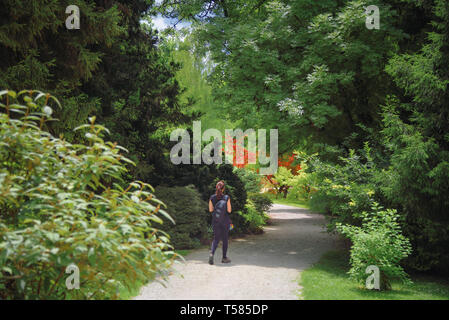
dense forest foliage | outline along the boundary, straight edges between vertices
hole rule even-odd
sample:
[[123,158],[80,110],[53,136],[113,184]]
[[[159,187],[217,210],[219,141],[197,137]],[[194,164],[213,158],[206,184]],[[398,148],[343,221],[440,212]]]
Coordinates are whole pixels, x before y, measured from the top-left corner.
[[[117,297],[114,282],[122,286],[128,281],[147,281],[168,268],[174,256],[169,241],[177,249],[197,247],[211,237],[206,203],[218,180],[225,180],[233,204],[235,233],[261,232],[271,201],[261,191],[282,192],[282,196],[301,199],[329,217],[328,230],[346,235],[353,244],[351,273],[358,278],[367,264],[385,262],[382,272],[390,278],[408,279],[403,269],[449,274],[449,3],[445,0],[158,0],[29,0],[0,0],[0,101],[1,105],[0,186],[0,298],[65,297],[62,281],[58,283],[62,267],[75,258],[88,267],[85,276],[102,273],[96,284],[109,283],[100,293],[89,287],[78,297]],[[208,165],[174,165],[170,160],[170,132],[176,128],[191,129],[193,120],[201,120],[204,129],[279,129],[279,172],[262,180],[256,166]],[[152,22],[156,14],[189,25],[182,31],[169,28],[160,34]],[[66,29],[66,7],[75,4],[81,11],[81,27],[77,30]],[[380,9],[380,29],[366,28],[366,6],[375,5]],[[72,254],[64,243],[74,223],[80,224],[77,252]],[[388,239],[373,261],[364,260],[360,252],[372,251],[379,239]],[[118,232],[105,243],[88,237],[101,227],[100,238]],[[109,262],[129,254],[117,270],[107,268]],[[22,268],[21,253],[38,266]],[[135,226],[123,223],[130,217],[125,208],[134,214]],[[131,266],[137,269],[136,274],[122,271]],[[23,235],[36,232],[28,243]],[[164,212],[158,197],[169,206]],[[52,175],[63,180],[54,183]],[[68,203],[63,211],[59,202]],[[135,246],[128,243],[134,235]],[[136,247],[148,248],[140,253]]]
[[54,116],[60,120],[51,125],[49,131],[56,135],[63,133],[67,139],[75,141],[82,138],[74,135],[72,129],[86,121],[88,116],[96,115],[98,120],[111,130],[111,139],[126,147],[130,152],[130,158],[138,163],[131,175],[141,180],[148,181],[153,170],[152,162],[159,161],[161,144],[164,128],[190,122],[192,116],[182,111],[187,106],[179,101],[179,94],[183,92],[175,78],[175,73],[181,67],[157,48],[158,38],[156,31],[143,22],[151,7],[151,1],[76,1],[82,15],[82,27],[78,30],[67,30],[64,23],[67,16],[65,9],[69,1],[4,1],[2,13],[3,26],[0,45],[2,73],[0,77],[0,87],[16,90],[33,88],[51,92],[61,100],[62,110],[57,110]]
[[[209,55],[215,64],[209,78],[215,100],[230,120],[245,128],[278,128],[280,138],[280,152],[285,153],[297,150],[307,153],[301,160],[308,162],[308,170],[315,175],[315,179],[302,179],[310,186],[312,180],[317,191],[310,204],[332,215],[336,221],[360,225],[359,213],[370,208],[374,200],[386,207],[397,209],[403,219],[403,230],[412,242],[413,253],[407,261],[408,266],[420,270],[449,271],[448,249],[449,235],[448,196],[449,166],[448,104],[449,58],[449,4],[444,0],[324,1],[199,1],[180,2],[167,0],[161,3],[160,8],[167,17],[191,20],[196,41],[195,53],[199,56]],[[365,24],[367,17],[364,8],[374,4],[380,8],[380,29],[368,29]],[[371,201],[356,201],[367,189],[370,194]],[[350,189],[337,193],[339,185]]]

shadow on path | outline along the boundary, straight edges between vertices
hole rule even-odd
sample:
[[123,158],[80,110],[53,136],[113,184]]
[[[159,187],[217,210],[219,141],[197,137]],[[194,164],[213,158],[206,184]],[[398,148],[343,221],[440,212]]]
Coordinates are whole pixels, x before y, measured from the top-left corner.
[[323,253],[337,247],[337,238],[324,231],[325,220],[322,215],[310,213],[307,209],[298,208],[275,204],[270,211],[271,224],[264,228],[264,233],[260,235],[253,235],[238,239],[234,239],[229,243],[228,255],[233,261],[229,264],[221,264],[221,247],[215,252],[215,264],[210,266],[207,262],[208,258],[208,248],[197,250],[186,256],[186,263],[177,265],[175,274],[169,277],[166,288],[155,282],[144,287],[137,299],[297,299],[298,288],[297,279],[301,271],[309,267],[320,258]]

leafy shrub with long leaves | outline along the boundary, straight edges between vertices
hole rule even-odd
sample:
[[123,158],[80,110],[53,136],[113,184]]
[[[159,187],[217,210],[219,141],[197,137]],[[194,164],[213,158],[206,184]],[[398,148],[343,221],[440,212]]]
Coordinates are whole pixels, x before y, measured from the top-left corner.
[[[119,298],[118,288],[140,282],[145,282],[166,271],[175,257],[167,235],[155,228],[162,220],[159,214],[169,219],[169,215],[159,207],[163,204],[153,196],[151,186],[142,182],[133,182],[127,186],[120,177],[126,171],[124,163],[131,161],[122,155],[124,149],[113,143],[104,141],[102,137],[107,129],[95,123],[95,117],[90,118],[90,123],[75,129],[84,131],[88,144],[71,144],[60,138],[56,138],[44,129],[47,121],[51,120],[52,109],[49,105],[51,100],[59,104],[53,96],[36,91],[23,91],[18,93],[6,90],[0,92],[2,112],[0,118],[0,299],[82,299]],[[66,267],[73,263],[79,268],[80,288],[68,290]]]
[[337,230],[349,238],[352,242],[350,257],[351,268],[348,272],[352,278],[364,284],[367,277],[366,270],[368,266],[373,265],[378,267],[380,272],[380,290],[386,290],[391,289],[391,280],[396,279],[406,282],[410,281],[407,275],[400,264],[401,260],[407,257],[412,252],[410,241],[402,234],[401,227],[398,221],[400,217],[395,210],[389,209],[385,210],[375,202],[370,212],[363,212],[359,215],[363,221],[362,227],[337,223]]

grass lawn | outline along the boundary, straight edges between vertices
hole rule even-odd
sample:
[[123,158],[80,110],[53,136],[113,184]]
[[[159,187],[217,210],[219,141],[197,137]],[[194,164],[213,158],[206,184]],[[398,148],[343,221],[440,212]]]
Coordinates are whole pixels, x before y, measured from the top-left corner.
[[348,254],[342,251],[331,251],[326,254],[312,267],[302,272],[299,284],[303,286],[301,298],[308,300],[449,300],[449,281],[426,276],[412,276],[412,284],[406,285],[399,283],[392,283],[393,290],[385,292],[381,292],[365,289],[360,285],[350,280],[346,272],[349,268],[348,260],[349,260]]
[[176,253],[184,257],[189,254],[192,250],[184,249],[186,250],[175,250]]
[[309,208],[307,203],[308,202],[304,200],[290,199],[286,199],[284,198],[280,195],[277,196],[273,194],[267,193],[265,194],[268,195],[273,202],[273,203],[287,205],[302,208]]

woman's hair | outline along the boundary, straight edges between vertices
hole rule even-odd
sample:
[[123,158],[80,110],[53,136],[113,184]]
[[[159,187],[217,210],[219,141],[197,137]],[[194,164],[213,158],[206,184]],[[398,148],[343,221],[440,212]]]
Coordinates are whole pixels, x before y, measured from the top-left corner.
[[216,193],[215,193],[218,200],[222,198],[223,194],[223,191],[225,187],[225,185],[224,181],[220,180],[222,181],[219,181],[216,185]]

